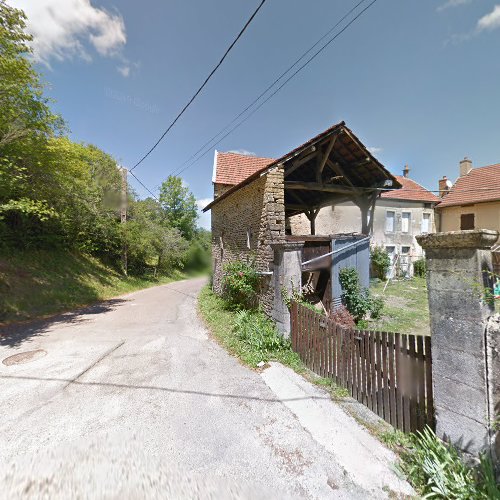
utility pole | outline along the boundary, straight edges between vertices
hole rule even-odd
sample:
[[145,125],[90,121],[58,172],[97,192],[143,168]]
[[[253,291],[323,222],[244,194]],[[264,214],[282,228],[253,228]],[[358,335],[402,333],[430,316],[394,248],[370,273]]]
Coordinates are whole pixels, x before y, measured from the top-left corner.
[[[127,177],[128,173],[127,168],[121,167],[121,175],[122,179],[121,186],[121,207],[120,212],[121,224],[125,224],[127,220],[127,208],[128,202]],[[127,254],[127,244],[124,240],[122,250],[122,263],[123,271],[126,276],[128,271]]]

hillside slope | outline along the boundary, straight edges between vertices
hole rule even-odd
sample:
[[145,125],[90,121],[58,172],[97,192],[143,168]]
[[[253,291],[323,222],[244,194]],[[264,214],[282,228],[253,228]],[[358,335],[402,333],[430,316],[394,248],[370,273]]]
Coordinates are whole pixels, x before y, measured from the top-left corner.
[[182,273],[176,272],[171,276],[158,279],[138,277],[125,277],[96,258],[86,255],[52,250],[50,251],[29,251],[0,254],[0,324],[13,321],[25,320],[61,312],[143,288],[166,283],[183,277]]

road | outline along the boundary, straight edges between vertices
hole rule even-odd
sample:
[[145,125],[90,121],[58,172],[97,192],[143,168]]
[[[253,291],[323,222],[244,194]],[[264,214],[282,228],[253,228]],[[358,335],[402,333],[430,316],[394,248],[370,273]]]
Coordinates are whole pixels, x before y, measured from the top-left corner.
[[[243,366],[211,339],[196,313],[196,297],[204,281],[196,278],[138,292],[85,309],[50,319],[0,330],[0,395],[1,419],[0,442],[0,498],[262,498],[362,498],[383,496],[388,488],[369,489],[359,484],[335,455],[294,412],[293,401],[273,391],[273,380]],[[317,398],[302,392],[304,400]]]

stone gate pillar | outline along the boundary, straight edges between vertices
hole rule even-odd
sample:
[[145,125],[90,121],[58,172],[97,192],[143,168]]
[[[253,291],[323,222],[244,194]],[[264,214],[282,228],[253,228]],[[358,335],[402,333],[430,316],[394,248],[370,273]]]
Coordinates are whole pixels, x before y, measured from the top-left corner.
[[432,372],[434,391],[436,419],[436,433],[469,453],[476,455],[482,451],[493,451],[494,415],[491,411],[491,365],[488,361],[487,327],[489,318],[493,313],[493,305],[488,293],[492,283],[491,275],[492,269],[491,248],[498,238],[498,232],[486,230],[450,232],[417,236],[417,240],[426,252],[428,297],[430,312],[430,322],[432,341]]
[[305,242],[288,242],[273,244],[274,256],[273,275],[274,301],[272,317],[281,333],[286,337],[290,337],[290,315],[287,306],[283,303],[282,290],[286,290],[287,295],[291,295],[292,289],[300,290],[302,285],[301,277],[302,273],[302,250]]

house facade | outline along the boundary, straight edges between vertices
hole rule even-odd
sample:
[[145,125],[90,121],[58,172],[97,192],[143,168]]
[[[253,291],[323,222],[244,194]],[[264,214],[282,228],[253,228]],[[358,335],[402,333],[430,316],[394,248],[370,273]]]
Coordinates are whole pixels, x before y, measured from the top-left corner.
[[[331,235],[321,237],[315,229],[315,221],[322,208],[351,200],[358,205],[361,216],[361,233],[369,235],[371,219],[368,215],[381,185],[398,189],[402,186],[367,149],[342,121],[276,160],[216,152],[214,163],[214,199],[203,211],[211,210],[212,231],[213,288],[216,293],[222,292],[222,282],[225,263],[240,260],[254,263],[260,275],[259,306],[280,325],[283,309],[282,290],[301,285],[303,265],[308,259],[307,255],[326,248],[326,254],[332,247]],[[299,214],[305,214],[310,226],[305,234],[289,234],[290,219]],[[331,260],[316,264],[329,271],[319,280],[323,293],[329,286]]]
[[465,158],[459,163],[459,176],[454,185],[445,177],[439,181],[439,187],[441,200],[437,207],[440,220],[439,231],[453,231],[477,229],[488,229],[500,231],[500,163],[484,167],[473,168],[471,159]]
[[[383,246],[389,254],[392,264],[397,263],[402,275],[413,275],[412,263],[423,256],[423,251],[416,239],[418,235],[436,232],[435,205],[440,202],[440,198],[409,178],[409,167],[404,167],[403,176],[395,176],[398,182],[402,185],[402,189],[384,191],[376,201],[373,216],[373,227],[371,245]],[[353,202],[345,202],[335,206],[325,207],[320,211],[316,220],[316,226],[322,234],[357,233],[361,231],[361,214],[359,208]],[[308,226],[308,221],[302,214],[292,219],[289,230],[292,234],[304,234]]]

